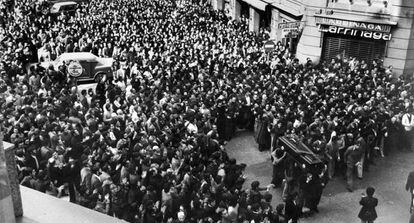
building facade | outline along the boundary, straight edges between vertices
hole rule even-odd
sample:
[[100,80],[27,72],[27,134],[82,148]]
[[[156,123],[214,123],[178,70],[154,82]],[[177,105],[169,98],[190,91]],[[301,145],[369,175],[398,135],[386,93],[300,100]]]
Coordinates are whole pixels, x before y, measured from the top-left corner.
[[261,28],[269,29],[271,39],[290,45],[299,60],[304,62],[308,58],[315,62],[323,61],[329,61],[339,55],[343,57],[355,57],[369,61],[381,58],[386,66],[391,65],[397,74],[412,74],[414,70],[414,0],[212,0],[214,8],[226,10],[229,16],[235,19],[248,19],[250,31],[257,31]]

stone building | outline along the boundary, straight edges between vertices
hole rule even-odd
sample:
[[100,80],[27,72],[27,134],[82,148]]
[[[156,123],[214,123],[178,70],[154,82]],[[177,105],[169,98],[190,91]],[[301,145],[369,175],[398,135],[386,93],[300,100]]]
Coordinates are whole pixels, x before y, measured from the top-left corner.
[[289,44],[299,60],[304,61],[309,58],[316,62],[323,60],[330,60],[339,55],[347,57],[357,57],[369,61],[382,58],[386,66],[392,65],[395,72],[399,74],[410,74],[414,72],[414,0],[408,0],[212,0],[213,7],[217,9],[223,9],[234,19],[248,18],[250,31],[257,31],[261,28],[267,28],[273,40]]

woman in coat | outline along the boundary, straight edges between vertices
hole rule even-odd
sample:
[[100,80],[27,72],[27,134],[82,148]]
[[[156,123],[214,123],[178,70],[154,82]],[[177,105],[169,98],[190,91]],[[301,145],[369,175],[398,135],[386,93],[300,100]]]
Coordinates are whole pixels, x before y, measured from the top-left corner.
[[263,114],[261,121],[262,121],[258,131],[257,142],[259,145],[259,149],[260,151],[269,150],[271,146],[271,137],[269,129],[270,119],[268,115],[267,114]]
[[360,204],[362,207],[358,215],[358,216],[361,220],[361,223],[373,223],[376,218],[377,218],[377,214],[375,208],[378,204],[378,199],[373,197],[373,195],[375,191],[375,189],[369,186],[366,190],[367,196],[363,196],[361,199]]

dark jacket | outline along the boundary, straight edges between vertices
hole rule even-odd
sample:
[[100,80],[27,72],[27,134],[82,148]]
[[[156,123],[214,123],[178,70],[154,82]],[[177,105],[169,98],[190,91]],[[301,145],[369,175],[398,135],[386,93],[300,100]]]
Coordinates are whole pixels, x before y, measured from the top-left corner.
[[291,200],[290,198],[286,200],[285,205],[285,214],[286,220],[290,220],[297,221],[299,219],[301,212],[300,207],[299,207],[294,203],[292,199]]
[[410,172],[408,177],[407,179],[406,186],[405,186],[407,191],[411,191],[410,192],[414,189],[414,171],[412,172]]
[[373,221],[377,218],[377,214],[375,208],[376,207],[378,203],[378,199],[377,198],[366,196],[368,197],[365,197],[361,198],[360,205],[362,205],[362,207],[358,215],[359,218],[364,221]]

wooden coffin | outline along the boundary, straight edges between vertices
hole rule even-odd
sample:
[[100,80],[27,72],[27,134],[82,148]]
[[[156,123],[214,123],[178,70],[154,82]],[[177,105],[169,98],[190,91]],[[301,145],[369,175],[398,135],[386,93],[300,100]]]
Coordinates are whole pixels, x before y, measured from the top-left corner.
[[295,161],[299,163],[299,164],[314,165],[320,163],[322,163],[321,159],[313,152],[302,142],[292,137],[288,137],[284,136],[278,138],[280,139],[281,146],[284,146],[286,152],[295,159]]

